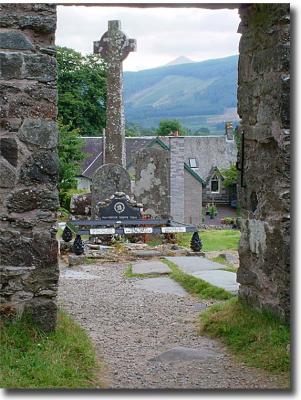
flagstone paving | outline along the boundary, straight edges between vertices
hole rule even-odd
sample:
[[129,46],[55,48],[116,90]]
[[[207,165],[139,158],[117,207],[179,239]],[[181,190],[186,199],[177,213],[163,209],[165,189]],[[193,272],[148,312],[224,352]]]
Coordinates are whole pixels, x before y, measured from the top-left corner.
[[145,261],[134,263],[132,266],[132,272],[136,274],[166,274],[171,273],[170,269],[167,265],[160,261],[154,260],[150,260],[152,261]]
[[78,279],[80,275],[72,276],[67,272],[60,274],[59,303],[87,331],[95,345],[96,351],[105,366],[105,384],[108,389],[270,389],[284,388],[279,376],[269,376],[265,373],[238,362],[231,356],[223,345],[218,341],[199,335],[199,315],[202,310],[215,302],[203,301],[190,295],[180,296],[176,294],[148,291],[136,285],[140,278],[128,278],[124,275],[128,265],[115,264],[91,265],[76,268],[77,272],[83,272],[91,275],[92,279]]
[[214,262],[203,257],[165,257],[166,259],[171,261],[177,265],[182,271],[193,276],[203,280],[213,285],[224,289],[228,291],[234,293],[238,293],[239,285],[236,281],[236,273],[223,270],[227,267],[225,265]]
[[227,271],[219,270],[213,270],[215,271],[209,270],[211,271],[199,271],[192,273],[192,275],[200,279],[204,280],[214,286],[225,289],[226,290],[233,293],[237,293],[239,288],[239,285],[236,281],[236,273]]
[[173,294],[179,296],[185,296],[189,294],[176,282],[170,278],[166,277],[158,277],[156,278],[150,278],[138,280],[133,284],[138,288],[153,292],[158,292],[168,294]]
[[200,271],[216,270],[225,269],[225,265],[212,261],[204,257],[190,257],[180,256],[176,256],[174,257],[164,257],[168,260],[174,263],[184,272],[188,273],[192,273]]

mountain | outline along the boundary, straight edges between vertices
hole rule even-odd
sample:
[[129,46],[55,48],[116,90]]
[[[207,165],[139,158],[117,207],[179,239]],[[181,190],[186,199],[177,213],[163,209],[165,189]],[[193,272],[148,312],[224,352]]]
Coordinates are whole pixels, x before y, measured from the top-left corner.
[[237,73],[238,55],[224,58],[175,65],[171,65],[135,72],[124,72],[124,81],[125,113],[127,122],[137,123],[144,127],[157,126],[161,119],[178,119],[187,127],[193,130],[206,126],[210,131],[223,129],[225,119],[237,119],[236,109],[237,99]]
[[190,63],[191,63],[195,62],[187,57],[183,56],[180,56],[166,64],[165,65],[165,66],[174,65],[178,65]]

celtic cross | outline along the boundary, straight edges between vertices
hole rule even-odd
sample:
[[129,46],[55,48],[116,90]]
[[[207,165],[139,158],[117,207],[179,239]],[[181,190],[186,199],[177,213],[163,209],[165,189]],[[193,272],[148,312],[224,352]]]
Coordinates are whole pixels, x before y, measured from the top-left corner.
[[100,54],[105,61],[108,69],[107,74],[107,87],[106,136],[104,152],[105,156],[105,163],[112,163],[126,166],[125,149],[125,126],[124,115],[123,92],[123,74],[122,63],[131,51],[136,51],[136,40],[132,39],[128,39],[126,35],[121,31],[121,24],[119,20],[114,21],[108,21],[108,31],[104,33],[100,40],[94,42],[94,54]]

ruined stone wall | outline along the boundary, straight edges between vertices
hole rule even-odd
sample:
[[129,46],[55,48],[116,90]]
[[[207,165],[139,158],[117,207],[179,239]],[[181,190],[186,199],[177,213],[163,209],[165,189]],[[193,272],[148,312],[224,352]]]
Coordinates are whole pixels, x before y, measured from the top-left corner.
[[56,124],[57,108],[56,77],[57,76],[54,43],[56,24],[56,5],[40,4],[0,4],[0,165],[0,221],[1,309],[4,314],[7,309],[15,310],[20,316],[24,310],[30,311],[34,320],[45,330],[53,330],[56,322],[56,298],[58,278],[58,247],[55,228],[58,203],[57,183],[58,177],[57,134]]
[[289,87],[290,83],[289,66],[290,39],[289,32],[289,4],[253,4],[240,7],[241,24],[239,29],[242,34],[240,45],[238,103],[238,112],[242,120],[241,126],[244,134],[244,149],[240,153],[240,161],[242,185],[239,190],[239,198],[242,215],[242,235],[239,252],[240,258],[240,267],[238,271],[238,281],[240,285],[239,296],[254,306],[271,310],[284,319],[289,320],[290,260],[289,246],[290,236],[290,186],[289,182],[290,172],[290,129],[289,106]]
[[168,150],[164,150],[160,148],[155,147],[145,148],[136,153],[134,160],[135,181],[133,189],[134,196],[137,201],[143,204],[145,214],[150,215],[154,218],[159,216],[165,218],[170,216],[170,196],[169,185],[170,173],[169,169],[170,163],[170,154]]

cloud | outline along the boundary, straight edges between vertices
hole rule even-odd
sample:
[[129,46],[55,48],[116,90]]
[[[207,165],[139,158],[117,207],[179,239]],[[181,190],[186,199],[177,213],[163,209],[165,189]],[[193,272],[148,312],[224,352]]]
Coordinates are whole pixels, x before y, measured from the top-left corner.
[[58,23],[56,37],[56,44],[69,47],[86,54],[93,52],[93,41],[98,40],[107,29],[107,20],[121,19],[122,29],[129,37],[137,39],[137,53],[131,53],[124,63],[124,70],[137,70],[159,66],[181,55],[191,58],[197,61],[212,58],[217,58],[238,53],[238,44],[240,35],[236,33],[239,22],[238,10],[211,10],[182,8],[176,9],[162,8],[146,9],[119,7],[104,7],[58,6]]

